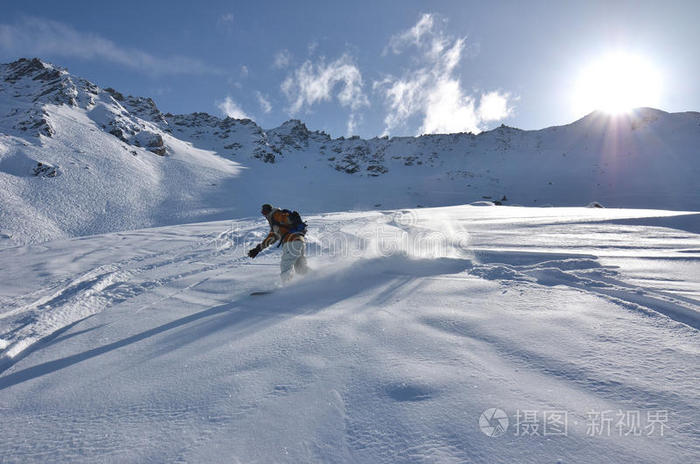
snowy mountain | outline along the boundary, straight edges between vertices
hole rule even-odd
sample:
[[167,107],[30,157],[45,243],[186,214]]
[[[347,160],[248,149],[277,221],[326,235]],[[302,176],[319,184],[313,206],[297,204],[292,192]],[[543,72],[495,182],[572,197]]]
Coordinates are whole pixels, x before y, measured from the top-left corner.
[[309,213],[356,209],[380,209],[452,205],[489,199],[511,205],[585,205],[596,200],[605,206],[700,210],[700,192],[696,187],[700,169],[700,113],[670,113],[646,108],[618,118],[594,113],[569,125],[528,132],[504,126],[488,132],[369,139],[333,137],[323,132],[311,131],[300,121],[292,120],[266,131],[250,120],[223,119],[202,112],[185,115],[162,114],[152,99],[126,96],[111,88],[103,89],[58,67],[34,58],[0,65],[0,246],[139,228],[256,215],[261,202],[280,204]]

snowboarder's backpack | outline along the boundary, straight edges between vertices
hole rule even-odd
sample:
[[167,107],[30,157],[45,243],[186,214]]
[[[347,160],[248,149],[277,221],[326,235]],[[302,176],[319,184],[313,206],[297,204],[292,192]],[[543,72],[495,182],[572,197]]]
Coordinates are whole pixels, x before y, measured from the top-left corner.
[[274,224],[279,226],[284,227],[289,229],[281,238],[279,242],[278,247],[280,247],[285,237],[290,234],[295,234],[304,236],[307,231],[307,225],[302,219],[300,215],[297,211],[291,211],[287,209],[282,209],[278,211],[286,214],[291,224],[284,224],[274,221]]

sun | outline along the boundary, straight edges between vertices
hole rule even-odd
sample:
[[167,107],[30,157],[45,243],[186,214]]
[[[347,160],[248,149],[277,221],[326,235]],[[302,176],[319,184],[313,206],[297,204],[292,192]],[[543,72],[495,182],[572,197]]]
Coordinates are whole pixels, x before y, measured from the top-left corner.
[[573,92],[574,110],[579,116],[597,110],[612,114],[618,114],[627,112],[634,108],[645,106],[658,107],[661,93],[661,77],[657,68],[647,59],[639,55],[625,52],[614,52],[601,57],[585,66],[580,73]]

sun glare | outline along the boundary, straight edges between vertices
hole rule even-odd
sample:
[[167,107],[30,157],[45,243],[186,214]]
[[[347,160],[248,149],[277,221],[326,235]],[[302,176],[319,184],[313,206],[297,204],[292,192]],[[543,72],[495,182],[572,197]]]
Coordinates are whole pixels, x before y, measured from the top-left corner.
[[607,55],[589,64],[580,74],[574,90],[574,109],[576,113],[582,115],[598,110],[613,114],[625,113],[634,108],[643,106],[658,107],[660,98],[661,86],[660,72],[649,61],[640,56],[627,53],[618,52]]

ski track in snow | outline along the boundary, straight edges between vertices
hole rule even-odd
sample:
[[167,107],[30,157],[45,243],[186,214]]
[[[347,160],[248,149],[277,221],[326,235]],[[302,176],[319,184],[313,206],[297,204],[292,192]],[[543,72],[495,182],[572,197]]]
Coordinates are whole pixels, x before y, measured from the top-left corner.
[[[278,277],[278,252],[273,248],[253,261],[244,252],[265,234],[263,221],[216,222],[127,232],[0,250],[4,263],[0,336],[4,371],[0,376],[0,454],[11,461],[328,462],[590,462],[606,455],[609,462],[693,462],[700,453],[698,375],[699,371],[700,237],[681,229],[663,228],[663,215],[671,225],[679,213],[613,210],[450,207],[430,209],[311,216],[308,251],[313,274],[269,295],[249,298],[250,291],[269,288]],[[478,415],[490,406],[504,408],[512,418],[515,410],[569,410],[568,437],[485,437],[478,428]],[[590,410],[669,410],[669,424],[665,437],[587,437],[585,413]],[[652,215],[662,224],[644,225]]]
[[[225,257],[226,263],[208,263],[203,261],[214,259],[226,252],[226,248],[212,251],[211,244],[223,238],[221,233],[214,238],[205,239],[193,245],[188,245],[171,250],[151,253],[105,265],[100,265],[73,279],[49,285],[50,293],[31,302],[0,313],[0,318],[11,328],[0,335],[0,346],[4,351],[0,369],[6,368],[13,358],[44,338],[65,327],[121,302],[135,297],[150,290],[217,269],[224,268],[219,274],[226,272],[229,266],[242,260],[231,260],[230,256]],[[204,282],[205,278],[145,306],[151,306]],[[36,293],[17,297],[4,302],[3,307],[11,309],[14,301],[36,298]]]

